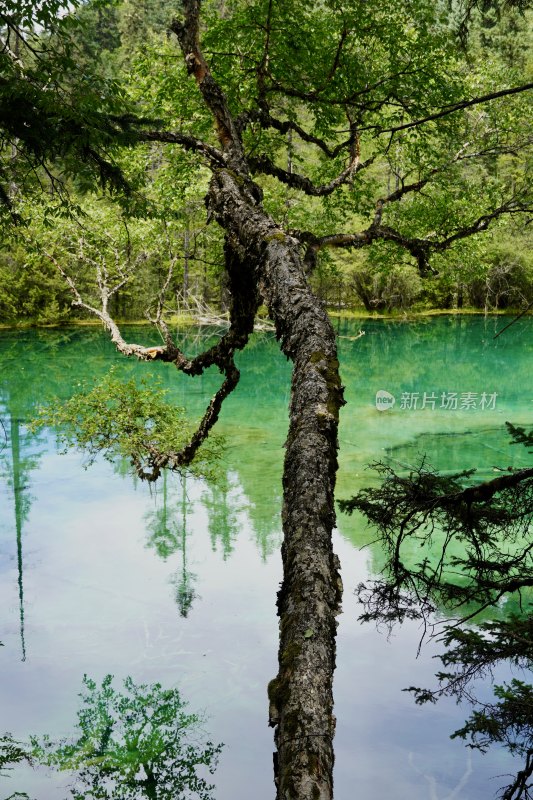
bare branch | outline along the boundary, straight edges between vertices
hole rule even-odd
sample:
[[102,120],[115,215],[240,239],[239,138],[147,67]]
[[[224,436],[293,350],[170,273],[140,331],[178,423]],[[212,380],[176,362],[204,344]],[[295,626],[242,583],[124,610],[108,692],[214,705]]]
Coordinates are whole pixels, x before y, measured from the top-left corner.
[[533,300],[525,308],[525,309],[517,315],[508,323],[495,334],[493,338],[494,339],[498,338],[502,333],[514,324],[526,314],[533,306]]
[[74,304],[88,311],[100,319],[118,350],[126,356],[134,356],[140,360],[160,360],[173,363],[177,369],[191,376],[202,374],[208,367],[216,365],[224,376],[224,381],[209,403],[197,429],[189,441],[179,452],[161,453],[151,445],[147,447],[149,454],[148,461],[138,456],[132,456],[132,463],[141,479],[155,482],[164,468],[177,470],[190,464],[218,418],[222,404],[237,385],[240,375],[234,361],[234,353],[245,346],[253,329],[255,314],[259,304],[259,295],[252,275],[244,262],[227,240],[225,246],[226,263],[233,299],[230,317],[230,327],[217,344],[192,359],[188,359],[175,344],[163,318],[163,310],[165,295],[172,277],[173,260],[169,266],[165,281],[158,298],[155,321],[162,333],[166,345],[158,347],[146,347],[125,341],[117,325],[107,311],[108,291],[105,278],[100,271],[98,279],[102,308],[97,308],[84,301],[74,281],[54,256],[45,253],[62,275],[74,296]]
[[163,317],[163,313],[166,296],[169,287],[173,276],[175,259],[171,257],[169,260],[169,264],[166,277],[157,299],[156,314],[153,319],[147,312],[147,319],[158,327],[165,342],[167,348],[172,348],[174,343],[166,322]]
[[[118,351],[127,356],[134,356],[141,360],[152,360],[157,357],[163,358],[163,348],[147,348],[137,344],[126,342],[122,336],[118,327],[107,311],[107,297],[105,285],[99,281],[102,303],[102,308],[97,308],[86,302],[82,297],[73,279],[64,269],[59,261],[49,253],[45,251],[45,255],[56,267],[68,285],[74,297],[73,305],[84,309],[100,319],[110,336]],[[174,360],[169,358],[167,360]]]

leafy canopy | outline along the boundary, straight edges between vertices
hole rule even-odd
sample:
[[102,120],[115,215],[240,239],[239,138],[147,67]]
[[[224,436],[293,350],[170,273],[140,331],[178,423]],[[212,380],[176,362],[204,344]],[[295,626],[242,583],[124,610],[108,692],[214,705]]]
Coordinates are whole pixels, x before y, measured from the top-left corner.
[[80,41],[83,35],[80,18],[74,12],[79,3],[68,0],[44,0],[38,3],[29,3],[24,0],[6,0],[0,9],[0,212],[10,212],[14,220],[21,220],[16,209],[20,195],[39,197],[44,191],[56,198],[56,208],[68,209],[73,180],[81,189],[98,183],[127,194],[131,188],[116,160],[116,147],[132,144],[132,125],[142,124],[131,112],[131,108],[117,80],[107,76],[93,64],[89,65],[81,56]]

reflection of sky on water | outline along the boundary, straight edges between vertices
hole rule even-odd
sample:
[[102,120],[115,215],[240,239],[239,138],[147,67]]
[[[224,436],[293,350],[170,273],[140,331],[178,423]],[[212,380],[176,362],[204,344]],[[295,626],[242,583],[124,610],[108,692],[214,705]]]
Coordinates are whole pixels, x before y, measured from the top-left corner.
[[[132,493],[130,480],[115,477],[107,464],[97,464],[86,473],[80,472],[78,456],[45,456],[32,484],[35,500],[25,532],[26,562],[25,576],[28,661],[22,665],[19,658],[16,575],[12,567],[0,585],[0,607],[10,611],[2,629],[2,727],[23,739],[29,732],[67,735],[77,709],[77,696],[84,672],[99,680],[108,671],[120,678],[131,674],[136,681],[160,681],[165,685],[178,685],[193,709],[205,708],[210,718],[206,726],[211,736],[227,743],[216,783],[227,773],[233,791],[243,785],[241,772],[247,764],[255,781],[260,773],[269,787],[271,779],[271,734],[266,725],[266,684],[275,672],[277,633],[273,589],[279,579],[277,557],[263,562],[242,512],[240,516],[239,555],[224,562],[207,535],[207,514],[197,503],[188,521],[195,535],[191,537],[188,558],[198,578],[200,595],[186,620],[178,614],[169,580],[178,564],[160,560],[146,546],[145,515],[155,502],[145,487]],[[35,788],[39,800],[56,800],[55,789]],[[189,497],[194,505],[205,487],[191,482]]]
[[[250,785],[257,800],[272,799],[272,732],[267,726],[266,684],[276,673],[277,635],[275,593],[282,574],[278,554],[281,451],[286,428],[286,366],[278,375],[257,347],[251,357],[252,369],[221,418],[228,436],[229,485],[218,491],[191,480],[187,482],[187,567],[195,577],[195,597],[185,619],[175,605],[176,577],[181,574],[183,553],[178,549],[164,560],[148,542],[154,512],[161,508],[161,499],[101,461],[85,472],[79,454],[54,455],[52,438],[31,473],[27,492],[32,501],[23,532],[25,614],[27,661],[20,662],[18,577],[11,493],[4,483],[0,489],[0,606],[2,613],[0,660],[1,729],[23,739],[31,732],[66,737],[75,718],[83,673],[100,680],[108,671],[118,677],[179,687],[193,710],[205,708],[210,737],[226,744],[215,778],[218,800],[248,796]],[[344,612],[340,619],[336,682],[336,798],[380,800],[482,800],[493,795],[504,780],[491,777],[511,771],[507,756],[493,752],[489,756],[469,755],[462,742],[449,740],[449,734],[464,721],[465,714],[451,702],[420,708],[401,690],[408,685],[430,686],[436,666],[429,648],[416,660],[419,631],[413,625],[396,632],[390,642],[370,626],[359,626],[353,589],[376,560],[376,552],[352,547],[370,538],[357,519],[341,518],[335,544],[343,566]],[[406,463],[420,447],[434,448],[452,469],[466,451],[478,460],[503,446],[493,430],[500,417],[469,425],[473,431],[468,444],[441,436],[466,429],[463,418],[438,415],[384,416],[372,406],[385,352],[372,339],[383,335],[378,325],[375,334],[341,347],[344,379],[350,404],[343,410],[342,453],[339,494],[344,497],[353,486],[353,473],[359,472],[359,486],[370,477],[361,470],[367,461],[384,454]],[[4,782],[8,791],[25,790],[38,800],[63,800],[62,779],[20,770]],[[523,371],[528,353],[522,353],[524,360],[500,378],[508,386],[522,384],[505,411],[516,409],[524,419],[530,411],[529,372]],[[438,376],[439,362],[431,353],[407,365],[429,386],[428,369]],[[169,478],[169,510],[179,516],[183,497],[179,480]],[[396,326],[389,346],[399,359],[407,328]],[[387,373],[392,387],[401,370],[394,358]],[[429,331],[425,326],[415,342],[406,339],[413,353]],[[205,378],[204,392],[211,394],[216,376]],[[18,396],[26,391],[26,377],[17,386]],[[501,363],[501,356],[483,367],[490,370]],[[55,386],[61,386],[61,369],[54,374]],[[109,350],[104,346],[105,366],[109,363]],[[69,366],[66,352],[58,353]]]
[[[240,531],[236,553],[225,561],[213,550],[207,534],[207,515],[199,500],[204,488],[191,482],[189,497],[194,509],[189,518],[191,537],[188,558],[198,578],[199,597],[186,620],[178,614],[169,581],[176,564],[158,559],[146,546],[145,515],[154,503],[145,486],[133,493],[128,479],[116,478],[107,464],[98,464],[86,473],[78,471],[78,456],[45,456],[33,480],[34,503],[26,529],[26,630],[29,657],[24,665],[19,661],[16,577],[13,568],[0,585],[0,607],[10,610],[2,654],[2,721],[5,729],[24,739],[28,732],[68,735],[76,710],[83,672],[99,680],[108,671],[121,678],[129,674],[137,681],[160,681],[165,685],[178,685],[193,709],[205,708],[209,718],[206,727],[213,738],[226,744],[216,778],[218,799],[242,797],[243,787],[253,785],[256,798],[271,798],[271,733],[266,724],[266,684],[276,671],[277,625],[274,610],[275,590],[281,574],[277,553],[262,561],[243,510],[239,517]],[[433,666],[427,654],[416,662],[417,630],[403,630],[391,642],[368,626],[359,627],[351,588],[366,575],[366,557],[337,536],[337,549],[344,565],[343,576],[347,589],[340,626],[336,691],[337,739],[337,797],[351,797],[355,785],[362,796],[380,800],[393,796],[425,800],[444,799],[466,770],[467,754],[461,742],[448,743],[448,735],[464,718],[451,704],[420,709],[400,690],[414,680],[431,682]],[[487,780],[496,773],[494,759],[474,757],[466,798],[486,797]],[[41,800],[58,800],[57,782],[27,774],[23,786]],[[417,769],[438,781],[438,793],[432,796],[430,782]]]
[[356,619],[361,610],[351,588],[367,574],[359,552],[359,568],[355,569],[353,554],[349,544],[337,538],[336,549],[344,565],[343,578],[346,588],[339,630],[335,691],[337,724],[336,745],[336,797],[341,798],[363,797],[375,800],[487,800],[503,782],[491,778],[511,770],[509,756],[493,751],[485,757],[466,749],[463,742],[449,739],[449,735],[464,722],[467,713],[450,701],[441,701],[435,706],[416,706],[411,696],[402,690],[411,685],[432,686],[437,665],[431,658],[439,649],[426,644],[417,660],[416,654],[421,632],[416,624],[407,624],[395,631],[390,639],[371,625],[358,626]]

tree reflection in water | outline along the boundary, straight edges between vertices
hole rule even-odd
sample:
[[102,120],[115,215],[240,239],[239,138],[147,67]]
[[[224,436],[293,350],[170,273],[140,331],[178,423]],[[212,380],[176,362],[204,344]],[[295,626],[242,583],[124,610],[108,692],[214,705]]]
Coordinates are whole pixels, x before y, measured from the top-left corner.
[[[25,761],[31,764],[31,759],[29,754],[22,743],[16,740],[8,732],[0,737],[0,778],[5,778],[10,776],[7,774],[13,770],[13,765],[19,764]],[[2,800],[29,800],[29,796],[25,793],[15,792]]]
[[160,500],[160,506],[147,515],[149,535],[147,545],[155,549],[157,555],[165,561],[171,556],[179,552],[181,556],[181,566],[171,579],[175,589],[175,599],[182,617],[187,617],[193,602],[197,596],[194,586],[196,575],[188,568],[187,553],[187,516],[191,508],[187,495],[187,480],[186,475],[180,476],[181,496],[179,502],[171,503],[169,499],[169,479],[168,471],[164,470],[162,476],[162,486],[155,498]]
[[2,419],[0,419],[0,477],[4,482],[13,505],[13,515],[16,546],[17,577],[21,660],[26,661],[24,586],[23,530],[29,514],[31,503],[30,484],[31,486],[30,474],[37,466],[39,456],[38,447],[41,443],[38,436],[28,430],[25,424],[25,418],[20,416],[20,411],[9,395],[3,396],[0,390],[0,406]]
[[212,800],[214,786],[208,782],[207,776],[214,773],[222,746],[202,739],[202,717],[185,712],[186,705],[177,689],[163,689],[160,684],[135,684],[130,676],[125,679],[122,694],[114,689],[111,675],[107,675],[100,686],[85,675],[81,707],[78,713],[76,738],[53,742],[47,735],[40,740],[32,736],[31,757],[35,763],[70,772],[75,776],[71,788],[73,800],[179,800],[192,797],[202,800]]

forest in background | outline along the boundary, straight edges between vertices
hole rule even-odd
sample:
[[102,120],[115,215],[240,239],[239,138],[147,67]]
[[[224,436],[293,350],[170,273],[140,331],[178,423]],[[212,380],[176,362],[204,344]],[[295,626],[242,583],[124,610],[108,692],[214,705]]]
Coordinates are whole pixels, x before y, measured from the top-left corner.
[[[123,320],[141,320],[151,310],[172,266],[167,302],[169,313],[198,315],[229,310],[221,229],[206,223],[204,201],[210,175],[195,153],[184,155],[180,148],[153,142],[119,155],[119,164],[133,191],[119,202],[95,192],[92,182],[78,172],[69,174],[68,163],[59,179],[44,163],[17,165],[25,191],[20,193],[16,178],[11,178],[9,194],[18,211],[19,225],[7,228],[0,244],[0,324],[56,324],[88,317],[85,311],[72,307],[72,295],[57,265],[73,276],[78,286],[89,293],[98,270],[128,278],[110,300],[111,315]],[[316,292],[331,310],[389,313],[435,309],[523,310],[533,302],[532,227],[523,215],[510,213],[493,220],[480,234],[456,241],[453,247],[433,254],[431,268],[422,276],[415,256],[390,242],[377,241],[366,249],[320,249],[312,281]],[[158,112],[179,127],[198,124],[190,87],[176,80],[176,44],[168,38],[168,5],[162,0],[121,0],[112,4],[92,3],[77,10],[75,57],[81,76],[86,66],[88,82],[97,71],[102,87],[115,87],[120,75],[122,92],[152,115]],[[467,217],[479,191],[494,199],[528,178],[527,152],[504,143],[507,137],[527,124],[527,104],[522,119],[505,115],[495,123],[502,126],[499,145],[490,144],[481,158],[459,160],[449,166],[455,186],[452,193],[446,179],[435,179],[429,189],[406,195],[398,205],[412,232],[427,225],[429,215],[435,215],[435,235],[444,236],[457,221]],[[487,0],[474,14],[459,66],[473,87],[504,78],[509,85],[530,80],[533,72],[531,11],[505,10]],[[288,228],[325,233],[340,222],[349,229],[366,221],[363,211],[353,212],[337,200],[310,197],[266,175],[262,180],[266,208]],[[380,185],[389,193],[403,189],[406,175],[412,175],[413,147],[409,139],[397,136],[384,161],[369,169],[368,195]],[[320,173],[320,160],[312,146],[289,132],[267,134],[285,140],[276,163],[288,172],[311,159]],[[471,125],[490,127],[491,110],[486,106],[471,111]],[[15,161],[17,155],[6,148],[2,158]],[[211,58],[223,60],[212,41]],[[224,2],[214,5],[217,14],[224,16]]]

